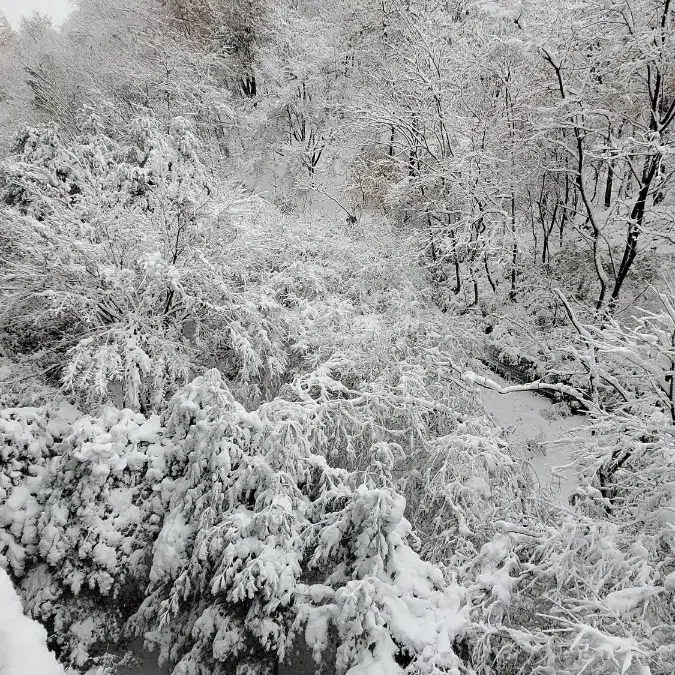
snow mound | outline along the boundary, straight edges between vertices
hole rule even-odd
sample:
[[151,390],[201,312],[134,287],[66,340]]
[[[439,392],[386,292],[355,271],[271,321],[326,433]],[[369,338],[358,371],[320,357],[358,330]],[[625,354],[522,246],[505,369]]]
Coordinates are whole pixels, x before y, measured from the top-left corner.
[[21,602],[6,571],[0,567],[0,674],[5,675],[64,675],[64,671],[46,645],[47,632],[40,624],[24,615]]

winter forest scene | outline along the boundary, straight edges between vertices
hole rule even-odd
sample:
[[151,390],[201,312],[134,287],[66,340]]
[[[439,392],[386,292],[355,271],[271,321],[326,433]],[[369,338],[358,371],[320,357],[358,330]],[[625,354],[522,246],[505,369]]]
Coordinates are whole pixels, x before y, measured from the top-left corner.
[[61,17],[3,0],[0,35],[0,675],[673,675],[675,671],[675,0],[74,0]]

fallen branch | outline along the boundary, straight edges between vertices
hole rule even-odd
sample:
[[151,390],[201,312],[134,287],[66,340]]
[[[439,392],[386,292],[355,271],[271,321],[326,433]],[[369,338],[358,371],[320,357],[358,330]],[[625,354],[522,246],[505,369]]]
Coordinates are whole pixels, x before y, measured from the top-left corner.
[[476,385],[496,392],[500,394],[507,394],[525,391],[546,391],[555,392],[566,395],[575,400],[588,409],[592,409],[600,412],[598,406],[573,387],[560,383],[554,384],[543,382],[539,380],[524,384],[503,386],[491,379],[477,374],[469,370],[465,371],[453,364],[453,369],[460,374],[462,380],[467,383]]

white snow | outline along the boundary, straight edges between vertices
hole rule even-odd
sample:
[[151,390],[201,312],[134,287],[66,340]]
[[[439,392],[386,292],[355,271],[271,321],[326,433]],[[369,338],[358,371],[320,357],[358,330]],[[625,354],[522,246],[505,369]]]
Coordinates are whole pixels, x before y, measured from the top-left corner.
[[64,671],[46,645],[47,632],[40,624],[24,615],[21,602],[5,569],[0,568],[0,675],[64,675]]
[[55,414],[49,421],[47,425],[47,432],[57,438],[64,438],[71,430],[71,425],[78,419],[82,417],[82,413],[72,405],[67,402],[61,401]]
[[161,421],[159,415],[153,415],[136,430],[129,434],[129,438],[132,443],[144,442],[153,444],[158,443],[160,439]]
[[403,671],[396,662],[394,656],[396,648],[392,641],[391,640],[381,643],[377,643],[372,654],[366,653],[362,661],[358,664],[348,670],[346,675],[402,675]]
[[[515,455],[529,462],[542,489],[554,495],[556,499],[566,502],[575,485],[574,479],[564,467],[570,463],[572,450],[582,433],[577,430],[585,425],[585,420],[580,416],[576,415],[565,417],[560,416],[558,407],[549,399],[531,391],[517,391],[506,394],[480,387],[480,394],[487,410],[507,433],[508,440]],[[504,379],[492,372],[486,371],[490,381],[502,386],[510,385]]]

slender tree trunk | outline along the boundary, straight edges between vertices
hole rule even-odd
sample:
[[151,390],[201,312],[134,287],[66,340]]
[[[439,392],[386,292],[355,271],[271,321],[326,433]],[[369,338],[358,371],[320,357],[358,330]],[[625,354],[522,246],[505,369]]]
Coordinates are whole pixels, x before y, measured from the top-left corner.
[[516,286],[517,276],[518,245],[516,239],[516,230],[515,193],[511,192],[511,224],[513,241],[512,246],[511,277],[511,286],[509,296],[511,302],[516,302],[517,298]]
[[496,284],[493,279],[490,272],[489,268],[488,259],[488,255],[486,251],[484,254],[484,266],[486,273],[487,278],[494,293],[496,293],[497,289]]
[[455,277],[456,281],[455,283],[454,294],[457,295],[461,292],[461,274],[460,263],[457,251],[457,246],[456,233],[454,229],[451,225],[451,217],[449,213],[447,216],[450,236],[451,244],[451,249],[453,258],[453,262],[455,270]]
[[615,307],[623,285],[631,268],[637,254],[637,247],[644,219],[646,208],[646,203],[652,182],[660,162],[660,155],[654,155],[646,159],[643,171],[641,185],[636,201],[631,212],[626,242],[621,262],[611,294],[610,307]]
[[472,280],[474,298],[473,301],[472,306],[478,306],[479,300],[479,291],[478,282],[475,275],[475,272],[472,267],[471,272],[471,282]]
[[614,171],[613,168],[613,161],[609,160],[607,168],[607,175],[605,189],[604,200],[604,204],[605,208],[609,208],[611,206],[611,202],[613,186]]
[[538,259],[538,243],[537,230],[535,222],[534,211],[534,207],[533,200],[530,194],[530,205],[529,209],[531,224],[531,228],[533,240],[533,258],[535,266]]

